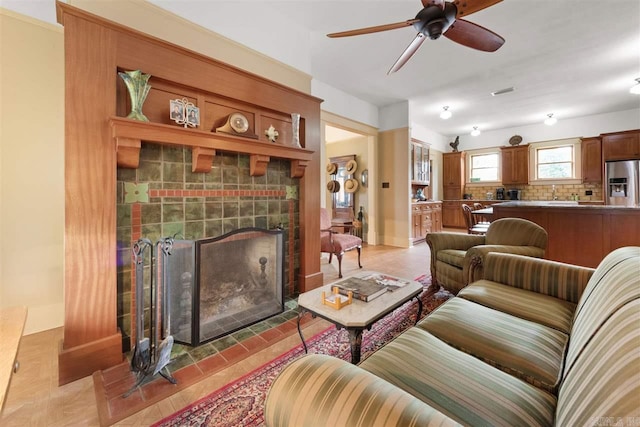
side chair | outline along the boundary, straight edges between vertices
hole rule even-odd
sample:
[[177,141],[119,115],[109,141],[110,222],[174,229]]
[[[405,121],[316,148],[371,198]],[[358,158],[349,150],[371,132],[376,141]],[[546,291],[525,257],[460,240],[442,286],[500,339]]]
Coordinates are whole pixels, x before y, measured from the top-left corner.
[[321,208],[320,223],[320,236],[321,252],[325,253],[329,253],[329,263],[331,263],[333,254],[337,257],[339,266],[338,270],[339,274],[339,278],[342,278],[341,263],[344,253],[351,250],[356,249],[358,254],[358,266],[362,269],[361,260],[362,239],[356,235],[340,233],[332,229],[331,219],[328,212],[325,208]]

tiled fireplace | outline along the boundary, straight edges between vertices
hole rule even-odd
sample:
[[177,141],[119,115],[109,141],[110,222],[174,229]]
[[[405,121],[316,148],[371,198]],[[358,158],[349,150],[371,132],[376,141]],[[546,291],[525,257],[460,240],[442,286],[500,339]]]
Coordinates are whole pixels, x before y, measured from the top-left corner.
[[[298,251],[294,250],[299,244],[298,190],[299,186],[298,179],[290,178],[290,166],[287,160],[274,160],[270,162],[264,176],[249,176],[249,156],[233,153],[220,153],[214,157],[213,167],[209,173],[191,173],[191,150],[151,144],[143,144],[140,156],[140,164],[138,169],[117,168],[117,219],[118,267],[117,271],[118,325],[122,332],[124,352],[131,348],[134,335],[132,317],[135,305],[133,288],[135,279],[132,263],[131,246],[138,238],[145,237],[155,242],[164,237],[175,236],[180,239],[193,240],[217,237],[240,228],[253,227],[269,230],[280,226],[284,231],[284,298],[298,292]],[[149,274],[145,273],[145,288],[149,286]],[[145,327],[148,327],[149,314],[145,314]]]

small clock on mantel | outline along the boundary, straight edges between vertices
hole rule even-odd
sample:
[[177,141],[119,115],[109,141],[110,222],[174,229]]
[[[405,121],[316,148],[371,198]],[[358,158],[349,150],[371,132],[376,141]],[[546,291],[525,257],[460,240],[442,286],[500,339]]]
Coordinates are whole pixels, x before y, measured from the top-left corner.
[[228,116],[226,122],[223,126],[216,128],[216,132],[221,132],[230,134],[235,135],[257,139],[259,137],[254,134],[248,133],[249,127],[249,122],[246,116],[242,113],[238,112],[234,112]]

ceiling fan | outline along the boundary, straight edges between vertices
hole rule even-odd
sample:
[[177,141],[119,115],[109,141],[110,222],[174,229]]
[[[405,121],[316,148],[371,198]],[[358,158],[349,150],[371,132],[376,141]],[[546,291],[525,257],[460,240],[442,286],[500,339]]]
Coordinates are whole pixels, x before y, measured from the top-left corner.
[[488,52],[494,52],[504,44],[505,40],[497,34],[481,26],[461,18],[501,2],[503,0],[457,0],[450,2],[443,0],[421,0],[423,7],[413,19],[400,22],[328,34],[327,36],[332,38],[352,36],[384,31],[412,26],[418,31],[417,35],[389,70],[388,74],[398,71],[415,53],[427,37],[434,40],[443,35],[453,41],[471,48]]

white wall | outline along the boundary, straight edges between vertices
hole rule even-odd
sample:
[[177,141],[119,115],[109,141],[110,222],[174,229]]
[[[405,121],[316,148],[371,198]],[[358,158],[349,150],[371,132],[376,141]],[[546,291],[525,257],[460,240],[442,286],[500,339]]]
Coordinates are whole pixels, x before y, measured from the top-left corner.
[[342,91],[326,84],[316,79],[312,79],[311,84],[311,94],[324,100],[321,106],[322,110],[374,127],[378,127],[379,117],[379,112],[377,107]]
[[597,136],[602,133],[615,132],[640,128],[640,109],[588,116],[573,119],[559,120],[554,126],[548,126],[542,123],[533,125],[503,129],[483,133],[476,137],[469,135],[460,135],[460,141],[459,150],[467,150],[492,147],[509,145],[508,140],[516,134],[523,137],[523,143],[536,142],[569,138]]
[[403,101],[385,106],[379,108],[379,129],[381,132],[395,129],[409,128],[409,101]]
[[0,67],[0,201],[0,307],[27,306],[28,312],[25,335],[63,325],[64,313],[63,292],[64,162],[64,65],[62,28],[0,9]]

